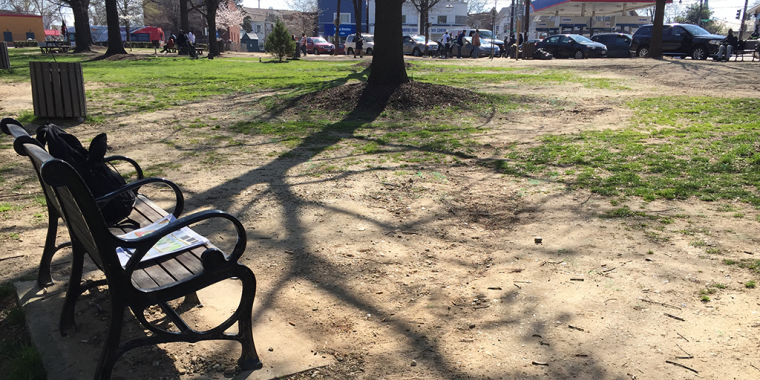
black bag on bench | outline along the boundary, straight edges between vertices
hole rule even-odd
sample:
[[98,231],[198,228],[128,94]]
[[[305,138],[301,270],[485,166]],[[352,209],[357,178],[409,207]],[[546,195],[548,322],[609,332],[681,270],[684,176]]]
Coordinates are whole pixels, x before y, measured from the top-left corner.
[[[105,133],[97,135],[90,143],[89,151],[83,147],[80,141],[74,136],[66,132],[55,124],[46,124],[37,129],[37,139],[43,146],[48,145],[48,152],[54,157],[66,161],[78,172],[96,199],[117,190],[126,185],[126,181],[115,171],[107,166],[104,160],[107,146],[107,137]],[[107,224],[115,224],[130,215],[135,202],[135,192],[128,191],[118,195],[100,209]]]

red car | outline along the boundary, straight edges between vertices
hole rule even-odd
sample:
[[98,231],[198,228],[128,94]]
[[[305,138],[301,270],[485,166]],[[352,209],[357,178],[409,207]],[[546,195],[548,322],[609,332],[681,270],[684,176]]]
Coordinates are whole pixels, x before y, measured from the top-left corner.
[[333,54],[335,50],[335,46],[327,41],[321,37],[308,37],[306,46],[307,54],[312,54],[316,55],[323,54]]

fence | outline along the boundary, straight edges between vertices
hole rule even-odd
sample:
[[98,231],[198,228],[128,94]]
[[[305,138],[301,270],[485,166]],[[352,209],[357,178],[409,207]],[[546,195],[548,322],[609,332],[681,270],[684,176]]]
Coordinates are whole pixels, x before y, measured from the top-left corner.
[[4,42],[0,42],[0,69],[5,69],[9,70],[10,68],[10,63],[7,43],[3,41]]
[[232,42],[218,41],[218,44],[220,53],[225,51],[229,51],[240,52],[247,51],[246,46],[240,43]]
[[30,69],[34,110],[35,116],[51,118],[86,117],[86,103],[84,89],[84,83],[81,63],[30,62]]

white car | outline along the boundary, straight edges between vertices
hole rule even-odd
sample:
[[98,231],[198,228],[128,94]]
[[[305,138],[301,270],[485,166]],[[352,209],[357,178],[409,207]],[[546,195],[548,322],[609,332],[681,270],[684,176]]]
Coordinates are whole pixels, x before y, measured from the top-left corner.
[[[364,53],[367,55],[372,55],[374,48],[374,34],[360,34],[364,40],[363,45]],[[356,34],[351,34],[346,38],[345,45],[346,55],[353,55],[356,48]]]

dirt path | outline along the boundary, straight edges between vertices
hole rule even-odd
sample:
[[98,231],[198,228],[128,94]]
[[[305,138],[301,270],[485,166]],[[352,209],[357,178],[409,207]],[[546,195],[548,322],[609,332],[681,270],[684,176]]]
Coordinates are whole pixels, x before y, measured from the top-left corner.
[[[157,165],[186,191],[188,212],[218,207],[239,217],[249,231],[249,248],[244,261],[258,275],[258,302],[292,317],[293,324],[280,327],[300,330],[320,343],[320,355],[336,357],[335,365],[296,376],[305,378],[418,379],[426,378],[555,379],[755,379],[760,377],[760,291],[742,285],[755,278],[748,270],[723,264],[723,259],[759,259],[757,210],[743,203],[709,203],[696,200],[643,202],[634,197],[614,207],[609,199],[545,180],[509,177],[476,164],[476,159],[462,159],[458,166],[425,162],[408,167],[357,153],[350,143],[313,155],[273,144],[267,138],[239,137],[239,143],[199,149],[172,127],[177,119],[189,122],[194,114],[224,126],[242,118],[257,98],[239,98],[235,107],[220,99],[197,103],[186,112],[170,110],[127,118],[96,127],[76,126],[69,130],[84,139],[106,131],[115,151],[136,159],[145,166]],[[629,90],[599,90],[574,84],[487,88],[491,91],[538,95],[570,104],[558,112],[521,111],[486,125],[491,129],[482,139],[497,148],[516,142],[534,144],[538,135],[627,127],[631,112],[623,102],[636,97],[685,94],[711,96],[728,81],[735,84],[727,96],[758,97],[760,63],[719,63],[684,60],[636,60],[554,60],[540,65],[623,81]],[[0,160],[15,166],[4,174],[3,194],[18,193],[5,199],[26,207],[0,220],[2,278],[33,274],[47,224],[31,216],[42,211],[27,195],[40,189],[24,161],[10,149],[1,149]],[[159,348],[176,361],[152,368],[150,348],[131,356],[129,370],[156,378],[223,378],[224,374],[198,362],[197,356],[216,355],[205,359],[227,364],[235,357],[176,343]],[[658,218],[600,218],[601,214],[624,204]],[[528,67],[538,62],[477,60],[477,64]],[[18,96],[2,99],[3,112],[22,106]],[[712,289],[709,302],[700,302],[701,290]],[[657,235],[640,225],[645,223],[658,225]],[[494,152],[483,149],[477,156],[488,157]],[[209,131],[197,130],[200,139]],[[256,342],[261,351],[267,342]]]

